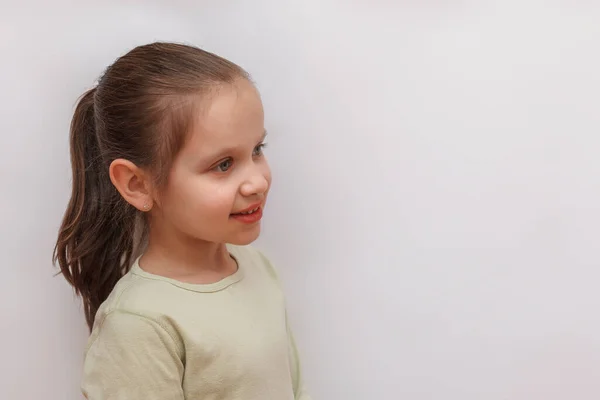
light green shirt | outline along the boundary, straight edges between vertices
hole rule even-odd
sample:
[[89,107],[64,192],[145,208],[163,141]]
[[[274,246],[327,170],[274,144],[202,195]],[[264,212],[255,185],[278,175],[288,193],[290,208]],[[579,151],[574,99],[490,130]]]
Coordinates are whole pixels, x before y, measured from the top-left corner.
[[88,400],[301,400],[310,400],[303,387],[297,350],[287,322],[284,297],[275,271],[269,262],[260,252],[249,246],[228,246],[231,255],[237,260],[238,269],[236,273],[214,284],[189,284],[147,273],[141,269],[136,261],[129,272],[119,281],[109,297],[99,309],[85,356],[82,390]]

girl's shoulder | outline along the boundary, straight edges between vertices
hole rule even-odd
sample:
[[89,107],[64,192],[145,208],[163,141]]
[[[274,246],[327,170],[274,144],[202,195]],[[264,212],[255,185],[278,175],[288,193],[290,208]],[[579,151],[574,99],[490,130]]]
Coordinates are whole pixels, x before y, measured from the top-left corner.
[[[170,325],[173,319],[173,315],[178,313],[181,308],[181,303],[188,293],[198,292],[207,293],[217,292],[219,284],[225,282],[231,283],[241,281],[243,276],[247,275],[250,282],[269,280],[276,286],[280,286],[278,273],[266,255],[261,251],[253,246],[248,245],[242,246],[228,244],[227,248],[243,270],[240,274],[213,285],[197,285],[178,282],[165,278],[160,279],[143,272],[139,267],[136,260],[130,270],[119,281],[97,312],[95,326],[100,326],[106,317],[113,314],[125,314],[151,320],[163,326]],[[221,287],[227,287],[224,283]]]

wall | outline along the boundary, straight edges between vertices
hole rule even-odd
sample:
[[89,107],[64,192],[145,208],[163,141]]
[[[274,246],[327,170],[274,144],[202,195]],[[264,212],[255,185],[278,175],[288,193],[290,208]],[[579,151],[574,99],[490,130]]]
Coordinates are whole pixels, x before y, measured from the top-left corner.
[[50,256],[52,243],[70,187],[66,130],[74,101],[110,60],[132,45],[154,39],[191,41],[235,60],[251,71],[264,97],[275,184],[259,246],[266,250],[281,270],[311,392],[320,399],[520,399],[524,400],[593,399],[600,398],[600,329],[597,256],[600,219],[598,175],[600,66],[600,6],[586,1],[358,1],[310,0],[282,2],[260,0],[209,2],[132,3],[105,3],[98,9],[59,2],[42,18],[40,1],[35,11],[19,10],[0,16],[3,57],[11,61],[1,67],[2,102],[0,175],[2,186],[1,240],[8,278],[0,283],[0,301],[8,307],[0,330],[5,348],[0,398],[76,398],[81,348],[85,340],[84,322],[66,284],[51,275]]

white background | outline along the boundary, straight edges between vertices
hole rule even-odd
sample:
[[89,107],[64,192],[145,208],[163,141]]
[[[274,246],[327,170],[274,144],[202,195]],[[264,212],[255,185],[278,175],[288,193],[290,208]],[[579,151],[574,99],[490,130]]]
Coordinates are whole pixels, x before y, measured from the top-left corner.
[[600,398],[600,156],[600,4],[593,1],[461,1],[307,0],[98,2],[40,1],[0,2],[0,247],[3,267],[0,283],[0,398],[8,400],[80,400],[79,379],[86,330],[77,300],[51,264],[52,245],[70,192],[68,125],[76,99],[116,57],[136,45],[157,39],[191,42],[231,59],[251,71],[264,98],[275,183],[259,246],[276,262],[283,278],[308,384],[315,399],[580,400]]

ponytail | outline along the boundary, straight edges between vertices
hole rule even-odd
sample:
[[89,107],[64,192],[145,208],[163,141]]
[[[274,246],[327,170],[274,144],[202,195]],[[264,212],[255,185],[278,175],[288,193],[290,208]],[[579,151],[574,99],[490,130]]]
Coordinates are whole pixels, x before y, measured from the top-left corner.
[[134,249],[134,230],[137,213],[135,209],[123,200],[109,178],[107,162],[102,157],[96,132],[94,97],[97,89],[93,88],[84,94],[77,105],[70,127],[70,138],[72,177],[72,191],[70,200],[62,222],[54,252],[54,263],[59,265],[61,272],[65,278],[74,288],[76,293],[82,297],[87,325],[92,329],[96,313],[100,305],[108,296],[118,281],[130,266]]

